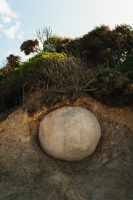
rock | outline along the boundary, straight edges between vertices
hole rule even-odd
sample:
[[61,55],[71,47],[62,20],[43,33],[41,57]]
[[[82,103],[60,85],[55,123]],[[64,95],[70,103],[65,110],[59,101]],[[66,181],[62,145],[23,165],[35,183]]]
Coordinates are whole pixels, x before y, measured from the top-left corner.
[[81,160],[89,156],[94,153],[95,150],[101,135],[101,129],[98,121],[94,115],[93,113],[92,113],[88,110],[84,108],[80,107],[65,106],[58,109],[46,115],[42,121],[41,120],[39,131],[39,137],[40,143],[43,149],[51,156],[58,159],[69,161],[76,161]]

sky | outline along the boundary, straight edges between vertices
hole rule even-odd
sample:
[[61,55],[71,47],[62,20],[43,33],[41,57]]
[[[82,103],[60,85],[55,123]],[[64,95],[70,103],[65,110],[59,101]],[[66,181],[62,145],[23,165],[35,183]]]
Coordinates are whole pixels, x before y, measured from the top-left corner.
[[0,67],[4,64],[7,56],[12,53],[20,56],[24,59],[24,54],[20,50],[20,46],[23,41],[36,38],[35,32],[44,26],[51,27],[53,34],[65,37],[70,37],[74,38],[79,37],[85,34],[95,27],[103,24],[108,25],[113,28],[117,25],[124,24],[128,24],[133,25],[133,10],[132,12],[133,4],[133,0],[0,0]]

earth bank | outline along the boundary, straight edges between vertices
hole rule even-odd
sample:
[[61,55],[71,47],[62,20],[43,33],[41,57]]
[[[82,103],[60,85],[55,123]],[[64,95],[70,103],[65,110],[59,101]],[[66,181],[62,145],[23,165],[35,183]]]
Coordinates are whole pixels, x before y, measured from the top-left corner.
[[[71,103],[67,99],[62,103],[50,107],[46,107],[30,116],[20,108],[16,110],[4,119],[1,113],[0,136],[0,200],[30,200],[28,199],[37,200],[89,200],[129,200],[133,199],[132,186],[133,188],[133,123],[132,119],[133,113],[131,107],[115,108],[108,107],[89,97],[81,97]],[[55,160],[44,153],[39,144],[38,139],[38,129],[40,121],[48,112],[64,105],[79,105],[82,107],[87,108],[95,114],[99,120],[102,128],[102,138],[95,153],[88,159],[78,162],[72,162],[72,163]]]

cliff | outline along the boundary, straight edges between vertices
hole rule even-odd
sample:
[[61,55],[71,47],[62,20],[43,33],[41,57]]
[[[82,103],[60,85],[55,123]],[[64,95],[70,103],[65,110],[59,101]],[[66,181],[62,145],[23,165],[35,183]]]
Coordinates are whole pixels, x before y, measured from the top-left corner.
[[[24,200],[22,199],[29,200],[29,199],[36,200],[86,200],[129,200],[133,199],[132,187],[133,185],[133,113],[131,106],[121,108],[115,107],[108,107],[94,99],[89,97],[80,97],[71,103],[69,100],[65,100],[61,103],[58,103],[50,107],[44,107],[39,111],[29,116],[21,107],[19,107],[7,116],[3,112],[0,116],[0,195],[0,200]],[[88,159],[78,162],[65,162],[53,159],[43,152],[38,141],[38,129],[40,121],[47,113],[64,105],[79,105],[90,110],[96,115],[100,122],[102,129],[102,138],[94,154]]]

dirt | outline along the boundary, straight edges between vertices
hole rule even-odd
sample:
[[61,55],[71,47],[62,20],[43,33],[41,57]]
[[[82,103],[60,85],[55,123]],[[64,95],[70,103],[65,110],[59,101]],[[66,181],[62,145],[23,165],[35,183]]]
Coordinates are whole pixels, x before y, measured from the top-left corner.
[[[0,200],[81,200],[133,200],[133,195],[132,191],[133,185],[133,111],[131,107],[118,108],[108,107],[89,97],[79,97],[78,99],[72,102],[66,100],[51,107],[44,107],[39,111],[30,116],[20,108],[16,109],[14,112],[7,116],[1,114],[0,133]],[[64,105],[78,105],[92,110],[99,120],[102,128],[102,138],[94,154],[87,159],[79,162],[65,162],[53,159],[43,152],[38,141],[38,128],[40,120],[50,111]],[[2,115],[4,116],[2,121]]]

